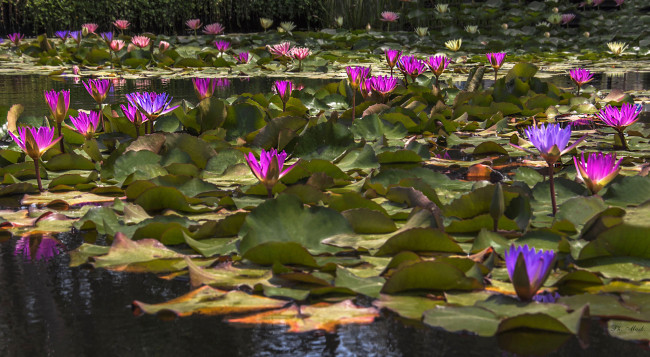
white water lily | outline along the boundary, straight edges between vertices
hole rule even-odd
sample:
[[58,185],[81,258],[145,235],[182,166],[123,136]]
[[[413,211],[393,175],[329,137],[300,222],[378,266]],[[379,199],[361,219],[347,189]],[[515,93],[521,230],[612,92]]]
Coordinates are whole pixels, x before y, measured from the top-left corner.
[[626,50],[628,46],[629,45],[623,42],[608,42],[607,45],[612,54],[618,56],[622,55],[625,50]]
[[280,28],[281,28],[285,31],[291,34],[291,33],[296,27],[296,25],[292,22],[290,21],[286,21],[288,22],[281,22],[280,24]]
[[468,25],[466,26],[465,27],[465,31],[471,34],[474,34],[479,32],[478,30],[478,26],[474,25]]
[[262,27],[265,31],[272,26],[273,22],[273,20],[272,19],[264,18],[260,18],[260,23]]
[[428,33],[428,27],[417,27],[415,28],[415,32],[419,37],[423,37],[427,35]]
[[444,13],[448,12],[448,8],[450,6],[447,4],[437,4],[435,8],[439,13]]
[[450,50],[455,52],[459,50],[461,48],[462,42],[462,37],[461,39],[451,40],[445,42],[445,46]]

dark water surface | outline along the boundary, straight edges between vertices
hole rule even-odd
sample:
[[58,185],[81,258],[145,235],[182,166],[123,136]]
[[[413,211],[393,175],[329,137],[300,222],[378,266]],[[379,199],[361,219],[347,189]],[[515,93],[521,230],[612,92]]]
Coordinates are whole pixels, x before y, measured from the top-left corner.
[[[296,334],[285,333],[286,328],[278,326],[244,327],[227,324],[218,317],[194,316],[164,322],[153,316],[135,317],[130,310],[133,299],[149,303],[163,302],[188,292],[190,288],[187,281],[166,281],[149,274],[124,273],[68,267],[69,259],[65,252],[82,244],[81,235],[67,233],[59,235],[63,252],[49,260],[32,261],[14,253],[17,238],[6,239],[0,243],[0,356],[248,356],[509,356],[514,354],[502,351],[496,338],[484,338],[447,332],[411,323],[406,323],[386,312],[374,324],[364,326],[352,325],[340,327],[334,335],[315,332]],[[590,323],[587,349],[583,349],[577,338],[571,336],[561,348],[550,355],[563,356],[642,356],[648,354],[636,344],[608,337],[604,326],[595,321]],[[539,341],[540,351],[545,347],[545,341]]]

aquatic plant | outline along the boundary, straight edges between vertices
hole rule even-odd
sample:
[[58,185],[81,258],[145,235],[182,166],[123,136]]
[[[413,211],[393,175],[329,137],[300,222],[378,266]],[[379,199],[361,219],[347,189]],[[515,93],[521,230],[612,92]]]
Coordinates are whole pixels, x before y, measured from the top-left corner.
[[292,32],[296,27],[296,26],[293,22],[289,21],[285,21],[287,22],[281,22],[280,25],[279,29],[280,29],[287,32],[291,34]]
[[398,50],[390,49],[386,49],[385,52],[385,57],[390,69],[390,74],[392,77],[393,73],[393,70],[402,54],[402,51]]
[[289,51],[288,56],[291,58],[296,59],[299,61],[299,65],[298,70],[301,70],[302,61],[308,57],[312,53],[310,49],[306,47],[294,47]]
[[[177,108],[180,105],[172,106],[170,105],[172,98],[166,93],[144,92],[135,92],[125,95],[130,104],[136,107],[148,120],[150,127],[150,132],[153,132],[153,123],[157,118],[170,112]],[[146,127],[145,132],[146,134]]]
[[202,26],[201,20],[199,19],[189,19],[191,20],[187,20],[185,23],[189,30],[193,31],[194,33],[194,37],[198,36],[197,35],[197,30],[201,28]]
[[580,95],[580,91],[582,86],[587,83],[593,80],[593,74],[589,70],[581,68],[570,70],[569,74],[572,80],[578,88],[577,95]]
[[92,111],[87,112],[79,112],[77,117],[70,116],[70,120],[73,125],[72,129],[76,131],[83,136],[87,140],[92,139],[97,129],[99,123],[102,116],[100,112]]
[[569,23],[575,19],[576,15],[571,13],[566,13],[568,14],[562,14],[561,17],[561,24],[563,25],[567,25],[567,27]]
[[264,18],[260,18],[260,24],[264,30],[265,33],[269,27],[270,29],[271,25],[272,27],[273,21],[272,19]]
[[62,142],[62,137],[60,134],[58,138],[54,139],[54,129],[47,127],[31,128],[33,127],[17,127],[18,137],[11,132],[8,132],[14,141],[34,162],[35,173],[39,191],[43,191],[40,172],[39,161],[40,157],[50,148],[60,141]]
[[260,155],[260,160],[258,161],[253,153],[249,152],[246,158],[247,163],[252,172],[266,188],[270,198],[273,197],[272,190],[276,183],[299,163],[299,161],[289,166],[285,167],[285,162],[288,154],[284,151],[279,153],[274,149],[266,151],[262,148]]
[[203,30],[203,33],[207,35],[218,35],[224,32],[225,31],[225,27],[221,24],[217,22],[218,23],[214,23],[206,25]]
[[142,49],[143,49],[148,46],[149,46],[151,40],[149,37],[143,36],[134,36],[131,38],[131,42],[136,46]]
[[486,53],[486,56],[488,61],[493,68],[495,72],[495,83],[497,80],[498,70],[500,69],[504,61],[507,54],[502,52],[497,52],[499,53]]
[[[52,120],[56,123],[57,127],[57,132],[60,137],[62,135],[61,128],[62,122],[66,119],[70,101],[70,90],[62,90],[58,92],[55,90],[51,90],[49,91],[45,91],[44,94],[45,98],[50,110]],[[60,144],[61,152],[65,152],[63,143],[63,139]]]
[[460,39],[450,40],[445,42],[445,47],[452,51],[456,52],[461,49],[462,43],[462,38]]
[[478,26],[476,25],[468,25],[464,28],[467,33],[471,34],[475,34],[479,32],[478,30]]
[[131,23],[127,20],[119,19],[113,22],[113,25],[118,29],[119,29],[121,34],[123,34],[123,31],[129,28],[130,24]]
[[452,60],[442,54],[438,56],[431,56],[426,59],[425,63],[433,73],[436,79],[435,83],[435,87],[439,90],[439,78]]
[[408,75],[412,78],[412,83],[415,83],[415,80],[418,76],[426,71],[426,67],[425,62],[413,56],[401,56],[398,61],[397,66],[400,71],[405,77],[405,83],[409,83],[406,80]]
[[394,91],[398,84],[398,80],[396,77],[388,76],[374,76],[369,79],[367,84],[372,91],[378,93],[382,97],[382,101],[385,102],[388,95]]
[[100,38],[101,38],[105,41],[107,45],[112,41],[114,36],[112,32],[103,32],[101,33],[100,34]]
[[341,28],[343,25],[344,20],[343,16],[338,16],[334,19],[338,28]]
[[19,46],[21,40],[24,39],[24,35],[20,33],[12,33],[7,35],[8,38],[16,47]]
[[416,35],[420,37],[424,37],[427,36],[428,32],[428,27],[416,27],[414,31],[415,31]]
[[290,97],[293,90],[293,82],[285,80],[280,80],[274,82],[273,88],[274,92],[278,94],[283,104],[283,112],[287,111],[286,110],[286,105]]
[[134,124],[137,139],[139,136],[139,129],[142,124],[148,122],[149,120],[136,106],[129,104],[126,105],[128,106],[120,105],[123,112],[125,116],[128,120]]
[[390,31],[390,23],[395,22],[399,19],[399,14],[394,12],[389,11],[385,11],[381,13],[381,15],[380,20],[387,23],[387,31]]
[[170,45],[169,42],[160,40],[158,45],[159,53],[161,53],[161,54],[165,52],[169,49]]
[[[571,126],[563,128],[558,124],[550,124],[529,127],[524,130],[529,140],[537,149],[539,153],[546,162],[549,168],[549,178],[552,207],[552,213],[554,217],[557,212],[557,207],[555,195],[554,176],[554,165],[563,154],[570,151],[586,138],[586,134],[572,145],[567,147],[569,141],[571,136]],[[511,145],[521,150],[534,154],[532,150],[526,149],[518,146],[511,143]]]
[[346,73],[348,77],[348,81],[350,86],[352,90],[352,120],[354,120],[356,116],[355,114],[356,106],[355,100],[356,98],[356,90],[360,87],[362,82],[370,75],[371,71],[371,67],[355,66],[347,66],[346,69]]
[[224,56],[222,55],[229,50],[231,45],[230,42],[222,40],[219,40],[214,42],[214,45],[220,54],[220,56]]
[[620,109],[614,106],[609,105],[602,109],[597,115],[600,120],[617,131],[623,150],[629,150],[625,137],[624,132],[627,126],[631,125],[639,120],[639,115],[642,109],[641,105],[637,104],[623,103]]
[[63,30],[65,31],[56,31],[54,35],[60,39],[61,39],[62,43],[64,43],[69,36],[70,32],[67,30]]
[[627,48],[628,46],[626,43],[622,42],[608,42],[607,45],[610,51],[613,55],[618,56],[622,55]]
[[606,185],[610,182],[618,175],[623,157],[616,162],[616,154],[589,153],[587,162],[585,160],[584,151],[579,159],[576,157],[573,158],[575,167],[579,177],[585,184],[592,194],[596,194]]
[[238,64],[247,64],[250,60],[250,54],[248,51],[245,51],[240,53],[234,56],[235,59]]
[[212,78],[192,78],[194,89],[199,101],[212,96],[214,92],[217,83],[216,79]]
[[79,47],[82,40],[82,35],[81,31],[71,31],[69,34],[70,37],[74,40],[77,45],[77,47]]
[[82,30],[85,30],[88,34],[93,33],[91,34],[95,34],[95,32],[98,28],[99,27],[98,24],[94,23],[84,23],[86,24],[82,24]]
[[536,251],[533,247],[528,248],[528,245],[516,246],[513,244],[505,252],[505,261],[508,274],[518,296],[521,300],[530,301],[546,280],[550,272],[553,263],[555,259],[555,252],[551,250],[544,251],[540,249]]
[[61,253],[61,244],[59,241],[48,235],[37,235],[27,234],[18,239],[14,251],[14,256],[21,256],[25,259],[38,261],[42,260],[46,261]]
[[278,58],[288,57],[289,55],[290,50],[291,46],[290,42],[285,42],[271,46],[267,45],[266,47],[273,57]]
[[113,52],[117,52],[121,50],[125,45],[125,42],[122,40],[112,40],[109,46],[110,48]]
[[449,6],[448,4],[436,4],[435,8],[439,13],[443,14],[448,12]]

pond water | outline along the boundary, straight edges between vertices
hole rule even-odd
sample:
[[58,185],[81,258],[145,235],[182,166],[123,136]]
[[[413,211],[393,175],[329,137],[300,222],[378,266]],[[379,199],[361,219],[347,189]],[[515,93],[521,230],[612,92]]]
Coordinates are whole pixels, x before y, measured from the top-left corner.
[[[37,116],[49,114],[49,110],[42,95],[45,90],[54,89],[59,90],[68,88],[71,92],[71,100],[70,107],[77,109],[91,109],[96,108],[96,104],[90,96],[80,81],[75,82],[72,78],[56,78],[48,76],[31,74],[29,75],[0,75],[0,106],[10,106],[18,103],[23,104],[25,108],[24,115]],[[191,79],[176,79],[144,78],[142,79],[114,79],[114,89],[108,96],[107,103],[126,103],[125,94],[137,91],[146,91],[165,92],[172,96],[174,102],[184,99],[194,103],[196,100]],[[619,89],[625,91],[638,91],[650,87],[650,72],[630,72],[613,74],[595,73],[593,82],[589,83],[599,90]],[[217,97],[225,98],[235,94],[268,92],[277,78],[265,77],[243,77],[223,80],[217,90]],[[327,79],[298,78],[293,80],[295,85],[303,85],[307,87],[316,88],[331,82],[339,82],[341,78]],[[569,89],[574,87],[571,81],[567,75],[555,75],[546,80],[562,88]],[[486,88],[493,84],[492,75],[487,73],[483,82]],[[464,87],[464,82],[454,82],[460,88]]]
[[[372,324],[361,326],[351,325],[340,327],[335,334],[312,333],[292,334],[284,333],[285,327],[241,327],[227,324],[217,317],[194,316],[164,322],[153,316],[134,317],[130,310],[133,299],[151,303],[166,301],[190,291],[189,282],[162,280],[151,274],[124,273],[68,267],[69,258],[64,252],[76,248],[83,240],[80,235],[67,233],[58,236],[62,244],[62,253],[49,260],[30,260],[21,255],[15,255],[16,238],[4,239],[0,244],[0,343],[0,356],[164,356],[196,355],[283,356],[466,356],[509,355],[498,347],[508,341],[457,334],[404,322],[390,314],[384,314]],[[605,355],[640,356],[648,353],[633,343],[609,337],[601,324],[591,321],[585,341],[588,345],[584,349],[576,337],[570,337],[552,356],[582,356]],[[540,349],[545,348],[546,343],[540,343]]]

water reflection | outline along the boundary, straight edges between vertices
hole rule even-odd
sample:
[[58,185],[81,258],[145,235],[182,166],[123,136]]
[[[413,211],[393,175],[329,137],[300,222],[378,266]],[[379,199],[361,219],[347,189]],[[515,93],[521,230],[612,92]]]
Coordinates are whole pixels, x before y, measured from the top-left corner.
[[14,255],[22,257],[27,260],[48,260],[61,253],[62,245],[58,240],[49,235],[26,235],[19,239],[16,243]]

